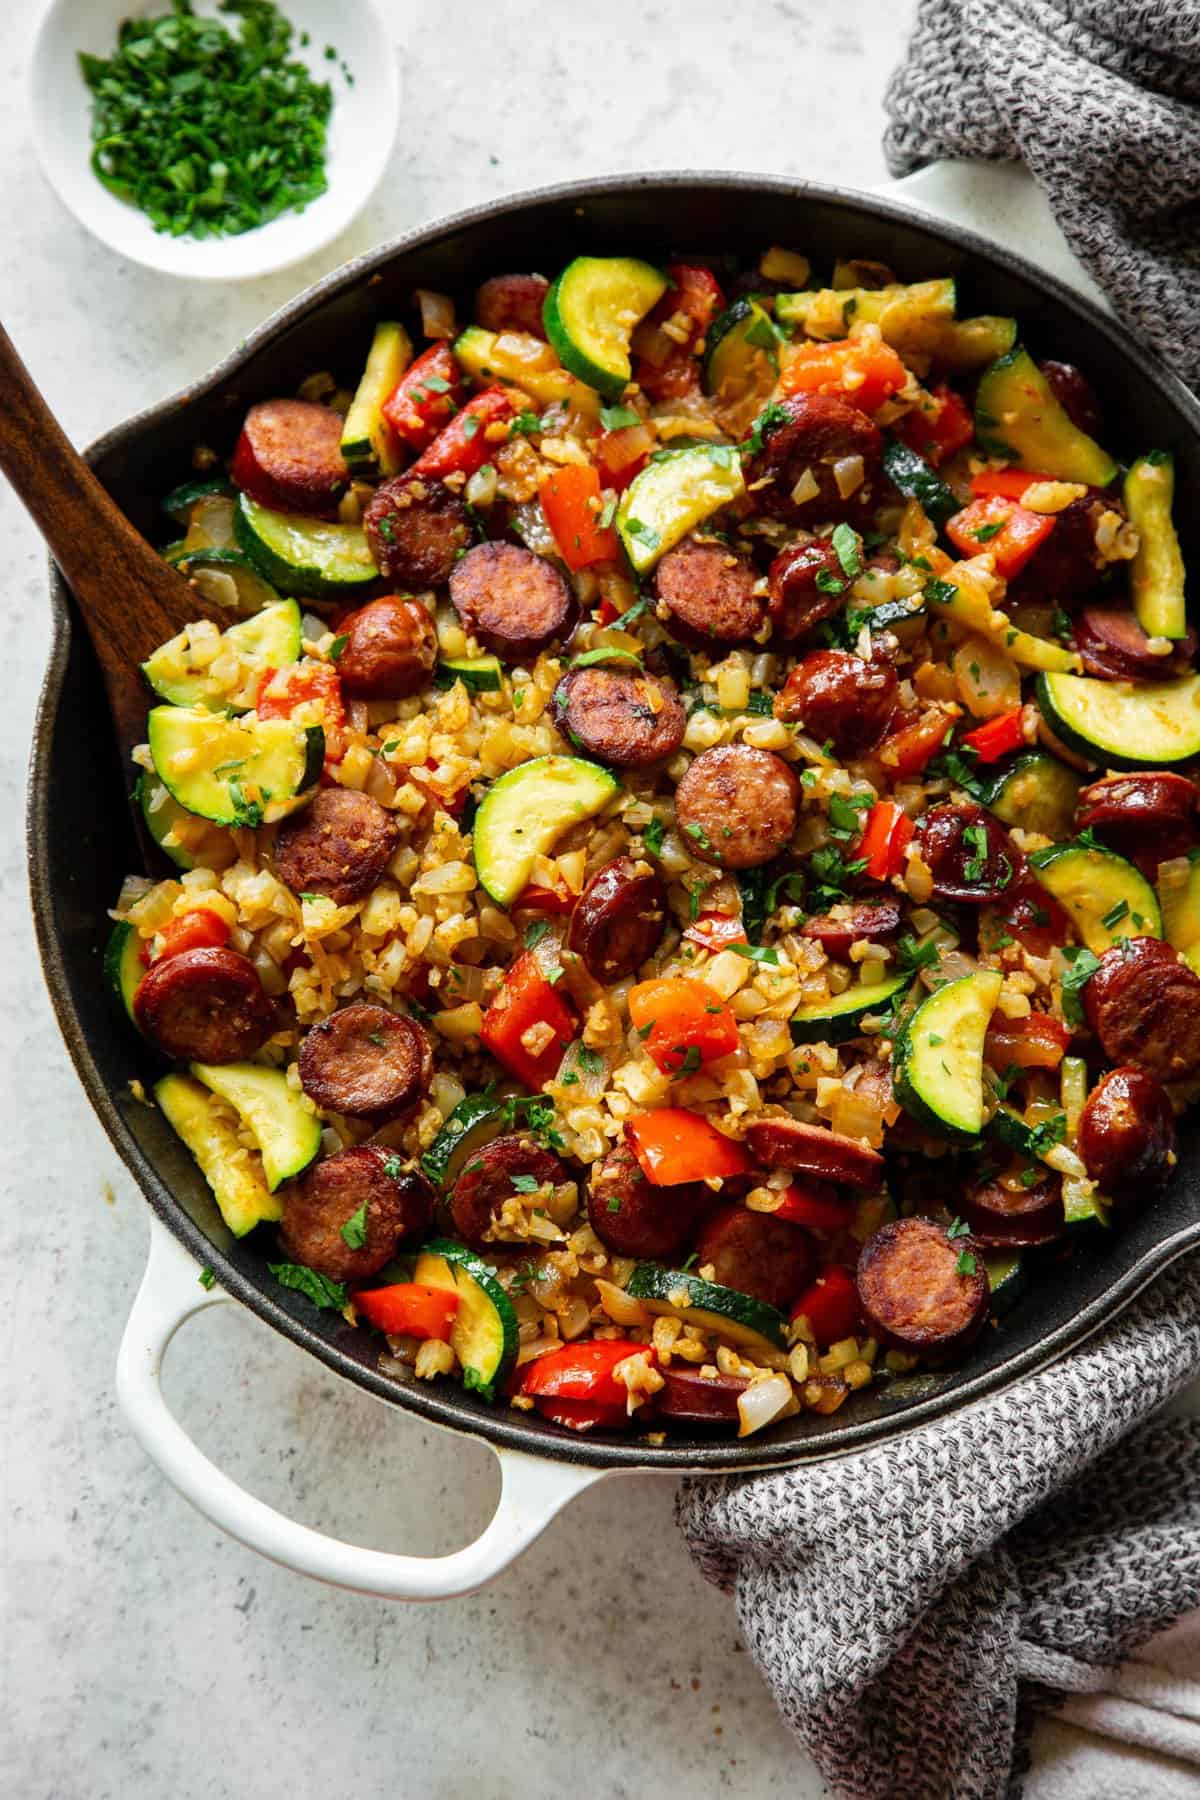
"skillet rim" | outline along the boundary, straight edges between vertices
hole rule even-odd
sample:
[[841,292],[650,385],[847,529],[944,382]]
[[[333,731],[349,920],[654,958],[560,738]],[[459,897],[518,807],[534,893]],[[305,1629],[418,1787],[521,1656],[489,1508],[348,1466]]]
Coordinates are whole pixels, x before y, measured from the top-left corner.
[[[223,1288],[296,1345],[316,1355],[329,1370],[377,1397],[439,1425],[534,1456],[604,1469],[740,1472],[822,1461],[892,1440],[1047,1367],[1117,1316],[1158,1273],[1200,1241],[1200,1216],[1144,1249],[1094,1300],[1048,1334],[953,1388],[912,1402],[894,1414],[838,1425],[836,1437],[779,1442],[683,1440],[657,1445],[557,1436],[551,1426],[508,1408],[484,1415],[453,1390],[397,1381],[359,1363],[286,1310],[265,1286],[248,1279],[193,1222],[131,1135],[98,1068],[72,1000],[55,922],[49,869],[50,749],[72,638],[69,591],[51,560],[52,642],[35,715],[26,820],[26,847],[37,944],[52,1005],[76,1072],[106,1133],[155,1213],[198,1261],[211,1266]],[[832,184],[726,171],[684,170],[609,175],[525,190],[435,219],[353,258],[277,308],[237,348],[199,379],[102,434],[83,454],[92,466],[230,380],[267,343],[386,264],[450,234],[545,203],[578,202],[647,190],[709,189],[726,200],[740,193],[766,193],[781,199],[814,200],[861,217],[915,225],[972,258],[1000,266],[1082,318],[1106,339],[1115,353],[1154,387],[1200,440],[1200,404],[1179,379],[1093,303],[1020,256],[903,198]]]

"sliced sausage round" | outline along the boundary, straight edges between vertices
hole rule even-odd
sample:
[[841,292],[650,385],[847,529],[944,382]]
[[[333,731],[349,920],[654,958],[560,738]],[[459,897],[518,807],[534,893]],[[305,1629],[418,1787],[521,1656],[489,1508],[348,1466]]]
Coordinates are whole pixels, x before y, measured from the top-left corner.
[[[881,432],[862,411],[831,395],[804,394],[787,398],[772,410],[776,421],[765,430],[762,448],[750,459],[745,471],[746,484],[757,511],[795,524],[846,519],[864,507],[880,469],[883,446]],[[852,457],[861,457],[864,480],[848,495],[841,494],[834,466]],[[808,496],[809,476],[816,485],[816,494]],[[798,486],[803,497],[795,497]]]
[[1095,530],[1104,511],[1113,510],[1113,502],[1093,491],[1072,501],[1056,515],[1054,529],[1033,555],[1024,569],[1008,584],[1008,601],[1045,601],[1064,606],[1076,604],[1102,584],[1103,570],[1096,547]]
[[[404,1243],[418,1242],[427,1235],[433,1221],[435,1198],[431,1185],[417,1172],[403,1169],[397,1156],[375,1144],[347,1148],[316,1164],[282,1190],[283,1212],[279,1228],[281,1245],[288,1260],[311,1268],[335,1282],[362,1281],[377,1273]],[[346,1226],[361,1215],[366,1242],[354,1249],[342,1234]]]
[[557,728],[575,747],[615,767],[645,767],[674,754],[682,744],[686,726],[686,714],[675,685],[669,678],[599,665],[568,670],[556,685],[551,698],[551,709]]
[[1093,438],[1101,438],[1104,428],[1103,415],[1098,401],[1089,381],[1075,365],[1051,359],[1044,359],[1037,364],[1054,396],[1077,428]]
[[1135,773],[1110,775],[1084,787],[1078,795],[1075,818],[1076,830],[1114,830],[1124,832],[1155,832],[1190,822],[1195,816],[1198,798],[1197,787],[1186,777],[1173,771],[1146,771]]
[[[990,1246],[1033,1247],[1052,1242],[1066,1230],[1060,1175],[1023,1164],[1011,1171],[977,1183],[962,1195],[961,1212],[977,1242]],[[1021,1179],[1032,1174],[1033,1180]]]
[[455,1229],[467,1243],[478,1245],[488,1241],[484,1235],[494,1228],[501,1206],[517,1192],[513,1185],[515,1176],[531,1178],[538,1185],[558,1185],[570,1178],[557,1156],[539,1147],[527,1136],[513,1133],[498,1137],[482,1147],[464,1166],[452,1188],[449,1205]]
[[965,1352],[984,1324],[989,1308],[989,1287],[982,1256],[974,1253],[971,1238],[950,1238],[944,1227],[928,1218],[900,1218],[882,1227],[865,1243],[859,1258],[856,1277],[861,1309],[872,1334],[881,1342],[933,1362],[945,1362]]
[[384,577],[410,589],[428,589],[446,584],[458,559],[471,543],[472,533],[466,509],[460,497],[438,480],[428,476],[405,473],[388,480],[379,487],[364,511],[363,524],[375,564]]
[[1120,1067],[1105,1074],[1088,1097],[1079,1123],[1078,1148],[1088,1172],[1102,1193],[1119,1206],[1134,1204],[1157,1193],[1169,1179],[1175,1163],[1176,1138],[1175,1117],[1170,1101],[1157,1079],[1138,1067]]
[[634,974],[658,947],[666,923],[667,897],[665,883],[657,872],[646,868],[641,874],[631,857],[620,857],[601,868],[586,885],[574,908],[568,929],[567,948],[580,956],[594,980],[608,985]]
[[820,1126],[780,1117],[753,1120],[746,1129],[746,1142],[754,1159],[764,1167],[789,1169],[838,1184],[868,1189],[878,1188],[883,1178],[884,1160],[879,1152],[855,1139]]
[[231,462],[231,477],[237,486],[259,503],[274,510],[305,513],[327,518],[336,517],[338,500],[348,481],[348,471],[341,455],[342,417],[330,408],[301,400],[281,399],[258,403],[248,411]]
[[456,563],[449,577],[450,598],[466,629],[487,649],[509,665],[529,661],[566,632],[574,614],[574,600],[570,589],[558,568],[526,547],[498,541],[477,545]]
[[162,1054],[173,1060],[223,1064],[247,1058],[267,1043],[278,1023],[275,1005],[266,993],[251,960],[228,947],[205,946],[186,950],[153,963],[139,984],[133,999],[137,1026]]
[[518,332],[545,338],[543,307],[549,284],[543,276],[532,274],[504,274],[489,278],[476,290],[474,311],[477,322],[486,329],[497,333]]
[[332,899],[338,905],[348,905],[365,897],[378,884],[400,838],[397,821],[379,803],[364,793],[339,787],[321,788],[304,810],[288,818],[279,829],[274,854],[276,871],[285,884],[298,894],[315,893]]
[[657,1259],[669,1258],[687,1242],[699,1218],[711,1208],[711,1195],[703,1185],[694,1183],[658,1187],[647,1181],[633,1152],[622,1142],[614,1146],[592,1174],[586,1202],[589,1223],[599,1239],[618,1256]]
[[675,797],[677,821],[692,855],[703,861],[730,869],[742,869],[768,862],[788,845],[796,826],[800,783],[791,769],[779,756],[740,743],[707,749],[694,759],[677,787]]
[[868,662],[846,651],[824,650],[807,653],[789,674],[773,708],[777,719],[801,724],[808,735],[821,743],[830,742],[839,759],[846,760],[862,754],[875,745],[888,728],[898,701],[898,677],[888,661],[880,659]]
[[1019,868],[1019,856],[1002,827],[982,808],[971,803],[946,803],[934,806],[921,816],[914,838],[920,855],[932,874],[934,894],[943,899],[980,903],[999,900],[1011,886]]
[[1086,1016],[1111,1064],[1134,1064],[1165,1083],[1182,1079],[1200,1069],[1200,979],[1169,945],[1156,938],[1126,938],[1103,954],[1098,967],[1082,989]]
[[433,1054],[427,1034],[415,1020],[375,1004],[353,1004],[339,1009],[307,1033],[299,1050],[298,1063],[302,1089],[317,1106],[344,1115],[384,1121],[411,1110],[426,1093],[433,1071]]
[[1093,606],[1085,608],[1075,623],[1074,640],[1086,671],[1097,678],[1116,680],[1170,679],[1190,663],[1196,647],[1196,634],[1190,630],[1186,638],[1178,642],[1170,655],[1157,655],[1149,647],[1150,640],[1132,610],[1126,605]]
[[789,644],[801,639],[819,623],[837,612],[843,604],[847,583],[836,553],[826,540],[811,537],[787,547],[774,558],[769,573],[768,614],[772,624],[773,638]]
[[663,1385],[653,1398],[654,1412],[659,1416],[695,1425],[738,1423],[738,1398],[750,1384],[748,1378],[718,1374],[704,1376],[699,1370],[674,1363],[670,1367],[660,1368]]
[[713,1266],[713,1281],[748,1295],[785,1312],[813,1272],[815,1255],[811,1239],[802,1228],[734,1204],[721,1207],[707,1220],[696,1241],[697,1267]]
[[852,945],[860,940],[875,944],[885,944],[898,933],[901,923],[901,910],[898,901],[888,899],[875,903],[840,905],[827,914],[809,916],[800,929],[800,934],[818,941],[831,961],[848,962]]
[[687,538],[661,558],[654,575],[654,585],[659,604],[669,613],[668,628],[679,639],[702,649],[721,650],[724,646],[750,642],[761,629],[765,618],[765,601],[754,592],[758,577],[752,565],[721,544]]
[[366,699],[399,699],[417,692],[425,683],[436,664],[438,649],[436,631],[428,610],[417,601],[390,595],[368,603],[339,621],[338,630],[346,639],[336,669],[345,694]]

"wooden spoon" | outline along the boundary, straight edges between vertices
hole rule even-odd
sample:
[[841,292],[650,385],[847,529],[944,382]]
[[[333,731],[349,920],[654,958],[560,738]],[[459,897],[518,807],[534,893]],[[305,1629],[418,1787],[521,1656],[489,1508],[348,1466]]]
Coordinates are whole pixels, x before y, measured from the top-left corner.
[[152,701],[139,666],[158,646],[192,621],[206,617],[227,626],[235,617],[205,602],[200,593],[156,552],[127,520],[69,442],[6,333],[0,325],[0,466],[37,524],[73,592],[99,660],[122,756],[145,739],[147,712]]

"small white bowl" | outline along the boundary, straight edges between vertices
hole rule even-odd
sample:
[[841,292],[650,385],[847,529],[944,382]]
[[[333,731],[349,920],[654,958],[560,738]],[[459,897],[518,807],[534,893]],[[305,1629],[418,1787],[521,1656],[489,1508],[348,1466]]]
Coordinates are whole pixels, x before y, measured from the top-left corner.
[[[115,48],[122,18],[169,14],[169,0],[52,0],[36,35],[28,76],[28,97],[33,141],[44,172],[63,203],[85,227],[120,255],[162,272],[201,280],[236,280],[259,276],[297,263],[337,237],[363,208],[381,179],[394,142],[399,116],[398,63],[395,47],[372,0],[277,0],[295,30],[291,54],[305,61],[316,79],[330,81],[334,96],[326,152],[327,191],[300,211],[293,211],[242,235],[196,239],[157,233],[144,213],[110,193],[91,171],[91,96],[78,65],[80,50],[108,58]],[[221,17],[232,32],[239,28],[238,14],[220,14],[214,0],[195,0],[198,15]],[[327,44],[336,47],[337,61],[325,58]]]

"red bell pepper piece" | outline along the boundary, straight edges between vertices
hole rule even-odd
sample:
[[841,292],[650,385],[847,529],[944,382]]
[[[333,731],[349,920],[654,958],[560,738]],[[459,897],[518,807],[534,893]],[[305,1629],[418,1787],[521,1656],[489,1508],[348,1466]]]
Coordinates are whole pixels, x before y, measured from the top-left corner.
[[281,670],[267,668],[260,679],[255,694],[255,711],[260,719],[290,718],[302,711],[305,722],[321,723],[325,733],[325,760],[327,764],[340,761],[345,752],[345,713],[339,678],[333,665],[306,659],[292,667]]
[[627,1390],[612,1374],[616,1366],[630,1356],[644,1353],[653,1365],[658,1357],[653,1347],[635,1340],[597,1340],[568,1344],[538,1357],[526,1365],[521,1390],[530,1395],[589,1402],[599,1405],[626,1408]]
[[1003,1073],[1008,1067],[1053,1069],[1059,1066],[1071,1039],[1070,1026],[1044,1013],[1032,1013],[1025,1018],[1009,1019],[994,1016],[985,1038],[985,1057],[992,1067]]
[[686,313],[694,326],[693,337],[699,337],[725,305],[723,291],[714,274],[707,267],[682,263],[668,264],[665,271],[673,283],[657,304],[657,310],[665,320],[680,312]]
[[683,1108],[662,1108],[635,1116],[626,1123],[625,1133],[648,1180],[654,1185],[669,1186],[696,1180],[733,1178],[749,1173],[754,1165],[743,1145],[723,1135],[704,1117]]
[[381,1288],[356,1291],[353,1295],[354,1306],[371,1324],[393,1336],[405,1335],[425,1339],[448,1341],[459,1306],[459,1294],[440,1288],[412,1282],[394,1284]]
[[584,1432],[599,1426],[605,1429],[618,1429],[631,1423],[625,1405],[615,1406],[602,1405],[588,1401],[543,1397],[536,1400],[536,1408],[541,1415],[560,1425],[579,1432]]
[[902,872],[905,865],[905,851],[914,833],[913,823],[897,804],[889,801],[879,801],[870,809],[855,856],[866,860],[866,873],[872,880],[883,881]]
[[[524,951],[507,971],[502,985],[484,1015],[481,1036],[485,1048],[532,1091],[538,1091],[555,1075],[563,1054],[574,1034],[575,1024],[571,1012],[547,978],[532,951]],[[523,1040],[542,1025],[553,1033],[543,1048],[533,1048]]]
[[600,525],[601,489],[599,472],[592,464],[571,464],[557,469],[539,489],[542,509],[563,559],[572,571],[615,560],[620,552],[616,531]]
[[940,710],[931,709],[923,713],[912,715],[882,741],[873,753],[891,779],[907,779],[919,774],[945,745],[951,733],[953,720]]
[[460,410],[410,467],[409,474],[441,479],[452,473],[473,474],[489,460],[498,445],[488,437],[488,429],[509,420],[513,415],[513,403],[505,389],[494,387],[482,391]]
[[703,981],[677,977],[664,977],[640,983],[628,995],[629,1018],[643,1039],[648,1054],[662,1072],[674,1075],[697,1072],[704,1064],[734,1052],[739,1046],[738,1030],[731,1011],[718,994]]
[[779,383],[784,394],[820,393],[837,395],[849,404],[871,414],[907,383],[908,373],[898,354],[881,340],[870,338],[851,338],[835,343],[804,342],[794,347],[784,363]]
[[465,392],[463,372],[449,345],[443,342],[428,349],[411,364],[381,409],[385,423],[413,449],[419,452],[425,450],[456,412]]
[[185,914],[168,919],[158,934],[162,945],[154,959],[159,962],[189,950],[206,947],[222,947],[228,943],[231,935],[230,928],[223,917],[209,907],[198,907]]
[[979,761],[985,763],[994,761],[1024,745],[1023,708],[1019,706],[1011,710],[988,720],[982,725],[965,734],[963,741],[974,750]]
[[901,440],[935,466],[974,439],[974,424],[971,411],[958,393],[943,382],[934,387],[923,402],[900,420],[895,428]]
[[1017,575],[1053,531],[1056,521],[1053,516],[1035,513],[1004,497],[997,495],[977,498],[946,522],[945,533],[965,557],[970,557],[985,551],[993,555],[995,571],[1007,581]]
[[575,897],[567,891],[531,884],[526,886],[511,904],[511,911],[525,910],[554,915],[563,915],[571,913],[575,905]]
[[703,913],[684,930],[684,938],[711,952],[716,953],[732,944],[748,942],[740,917],[719,912]]
[[712,320],[725,304],[720,285],[711,271],[701,266],[676,263],[668,265],[666,271],[673,284],[662,296],[643,324],[649,331],[682,314],[687,316],[690,330],[687,342],[674,345],[664,360],[656,363],[642,354],[635,359],[634,378],[650,399],[657,401],[681,398],[699,386],[699,364],[695,349]]
[[1000,469],[987,469],[972,476],[970,482],[971,493],[977,497],[998,496],[1020,502],[1029,486],[1040,483],[1055,482],[1059,479],[1051,475],[1014,468]]
[[820,1230],[834,1231],[847,1228],[853,1221],[855,1213],[855,1200],[836,1195],[829,1196],[799,1181],[791,1183],[785,1192],[782,1204],[769,1216]]
[[592,447],[606,485],[622,491],[645,464],[656,441],[654,434],[647,426],[639,424],[602,433]]
[[793,1306],[791,1316],[793,1321],[803,1313],[819,1346],[825,1347],[856,1334],[861,1321],[861,1314],[854,1275],[847,1267],[834,1263],[813,1283],[803,1291]]

